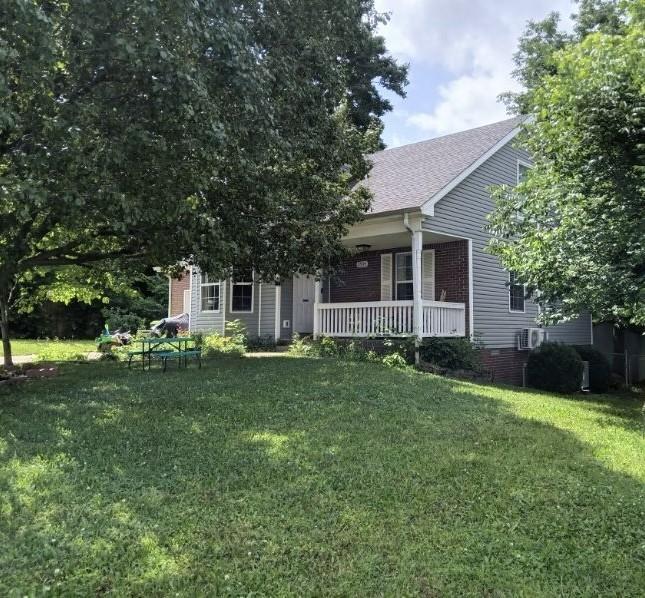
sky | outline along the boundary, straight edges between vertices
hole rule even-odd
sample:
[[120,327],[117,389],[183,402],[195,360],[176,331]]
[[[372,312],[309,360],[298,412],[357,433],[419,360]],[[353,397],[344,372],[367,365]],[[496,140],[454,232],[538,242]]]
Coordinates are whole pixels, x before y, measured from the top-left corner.
[[375,0],[377,11],[391,13],[390,22],[381,29],[391,54],[401,62],[410,64],[406,99],[390,96],[395,109],[384,117],[385,127],[383,138],[389,148],[501,120],[507,117],[505,106],[496,100],[500,93],[519,88],[510,75],[513,69],[512,56],[516,49],[518,39],[530,19],[539,20],[552,11],[560,12],[565,29],[570,25],[569,17],[576,5],[570,0]]

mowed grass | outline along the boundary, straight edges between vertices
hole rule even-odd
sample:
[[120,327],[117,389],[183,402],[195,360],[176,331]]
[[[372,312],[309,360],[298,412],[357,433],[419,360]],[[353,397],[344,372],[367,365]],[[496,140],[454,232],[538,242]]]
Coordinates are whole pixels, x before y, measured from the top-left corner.
[[545,595],[641,595],[645,586],[645,440],[640,400],[589,398],[585,400],[458,382],[371,364],[281,357],[212,361],[201,369],[143,372],[112,363],[64,366],[59,378],[30,383],[0,396],[0,595],[38,595],[48,588],[57,595],[331,595],[342,596]]
[[[72,359],[80,355],[97,350],[96,343],[92,340],[69,340],[47,339],[17,339],[11,341],[12,356],[35,355],[40,359],[46,359],[55,361]],[[0,342],[0,355],[4,355],[4,350]]]

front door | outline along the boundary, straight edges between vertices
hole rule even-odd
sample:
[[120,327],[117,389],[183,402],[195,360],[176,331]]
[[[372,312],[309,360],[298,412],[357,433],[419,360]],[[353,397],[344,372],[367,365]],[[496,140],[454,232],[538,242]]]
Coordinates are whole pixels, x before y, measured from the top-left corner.
[[294,275],[293,282],[293,332],[301,334],[311,334],[313,329],[315,294],[315,284],[314,277],[309,275]]

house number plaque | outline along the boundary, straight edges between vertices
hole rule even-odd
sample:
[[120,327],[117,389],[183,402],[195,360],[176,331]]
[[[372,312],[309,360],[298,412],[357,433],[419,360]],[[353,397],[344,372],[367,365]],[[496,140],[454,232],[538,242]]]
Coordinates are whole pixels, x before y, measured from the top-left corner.
[[356,267],[360,269],[367,268],[368,266],[368,261],[366,260],[362,260],[364,261],[359,261],[356,263]]

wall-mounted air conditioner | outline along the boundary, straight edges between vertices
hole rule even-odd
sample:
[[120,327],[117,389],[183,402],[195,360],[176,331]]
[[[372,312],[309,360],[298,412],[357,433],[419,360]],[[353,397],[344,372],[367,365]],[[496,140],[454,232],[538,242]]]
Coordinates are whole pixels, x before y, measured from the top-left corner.
[[542,344],[547,339],[547,334],[545,330],[540,328],[524,328],[517,334],[517,340],[518,350],[530,350],[535,348]]

